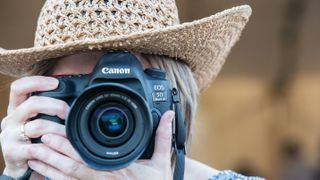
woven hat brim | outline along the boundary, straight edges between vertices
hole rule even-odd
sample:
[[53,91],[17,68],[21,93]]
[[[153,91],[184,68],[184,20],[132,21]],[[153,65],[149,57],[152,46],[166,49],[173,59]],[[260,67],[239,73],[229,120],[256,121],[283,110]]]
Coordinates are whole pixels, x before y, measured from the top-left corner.
[[251,8],[247,4],[229,9],[208,17],[198,20],[169,27],[162,29],[127,35],[108,37],[100,39],[88,39],[76,41],[68,43],[54,45],[42,47],[36,47],[13,50],[8,50],[0,49],[0,73],[14,77],[18,77],[22,76],[30,69],[31,65],[44,60],[92,50],[130,50],[142,53],[160,55],[165,55],[177,59],[182,60],[190,66],[200,90],[202,90],[209,86],[210,82],[215,79],[222,67],[229,52],[239,38],[243,29],[248,21],[251,14]]

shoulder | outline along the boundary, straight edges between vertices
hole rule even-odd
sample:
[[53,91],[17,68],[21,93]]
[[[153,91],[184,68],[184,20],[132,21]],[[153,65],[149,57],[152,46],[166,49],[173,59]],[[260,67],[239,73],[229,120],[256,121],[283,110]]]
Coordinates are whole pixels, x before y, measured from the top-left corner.
[[200,162],[196,160],[186,157],[185,162],[185,174],[184,179],[187,180],[195,180],[193,179],[202,180],[207,180],[211,177],[218,174],[221,171],[219,171]]
[[200,162],[186,157],[185,162],[185,172],[184,179],[187,180],[195,180],[193,179],[202,180],[228,180],[232,179],[243,180],[265,180],[264,178],[253,176],[247,177],[230,170],[219,171]]

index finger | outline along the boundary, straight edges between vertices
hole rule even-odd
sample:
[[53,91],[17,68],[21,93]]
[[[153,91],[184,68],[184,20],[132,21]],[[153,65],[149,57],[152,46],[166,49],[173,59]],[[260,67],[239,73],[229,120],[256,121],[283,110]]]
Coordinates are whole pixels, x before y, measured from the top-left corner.
[[59,81],[56,79],[51,77],[41,76],[30,76],[28,77],[24,77],[15,81],[11,84],[10,90],[9,103],[7,113],[9,114],[18,106],[27,99],[30,93],[40,91],[47,91],[56,89],[58,87]]

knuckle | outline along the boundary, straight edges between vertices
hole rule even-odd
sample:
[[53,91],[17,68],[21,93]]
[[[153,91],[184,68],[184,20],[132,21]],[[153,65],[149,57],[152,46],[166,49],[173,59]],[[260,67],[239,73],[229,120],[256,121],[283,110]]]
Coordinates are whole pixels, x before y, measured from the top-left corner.
[[26,102],[29,103],[31,103],[27,105],[33,104],[37,104],[41,103],[41,97],[37,96],[30,96]]
[[71,163],[70,168],[68,168],[66,173],[67,173],[68,176],[71,176],[75,173],[77,173],[80,167],[80,164],[76,162],[72,162],[74,163]]
[[3,118],[1,122],[1,130],[2,132],[5,128],[8,121],[8,116],[4,118]]
[[41,145],[37,146],[30,146],[25,149],[27,150],[25,150],[28,156],[28,157],[32,157],[39,160],[44,161],[45,161],[49,158],[49,154],[44,154],[44,152],[42,151],[44,151]]
[[5,141],[7,136],[7,135],[6,131],[2,131],[0,134],[0,140],[2,146]]
[[1,122],[1,131],[3,131],[5,129],[6,125],[6,119],[3,119]]
[[1,146],[3,144],[5,137],[3,130],[0,134],[0,138]]
[[35,117],[38,113],[40,104],[41,105],[46,103],[44,102],[43,102],[42,98],[37,96],[33,96],[29,97],[23,104],[21,108],[23,112],[24,111],[28,112],[28,116],[31,117]]
[[36,104],[37,104],[37,100],[36,99],[34,96],[29,97],[26,101],[25,101],[18,107],[20,111],[30,111],[30,113],[34,111],[35,110],[35,106],[32,106]]
[[55,123],[51,126],[49,126],[53,129],[52,130],[53,133],[61,135],[61,134],[64,135],[61,133],[65,133],[66,130],[64,125],[59,124],[55,122],[52,123]]
[[44,130],[46,126],[45,126],[43,121],[41,120],[34,120],[32,121],[34,125],[33,130],[34,131],[38,133],[43,132],[43,130]]
[[28,136],[40,136],[43,132],[46,126],[40,121],[42,120],[33,120],[25,124],[25,134]]
[[166,130],[162,130],[164,129],[157,131],[156,134],[160,139],[167,141],[171,140],[172,136],[172,134]]
[[25,150],[27,155],[30,157],[35,157],[36,151],[34,148],[26,148]]
[[56,136],[55,136],[49,135],[51,136],[46,136],[50,138],[47,139],[50,139],[48,143],[49,144],[50,144],[56,147],[57,148],[61,149],[62,146],[63,148],[64,143],[61,139]]
[[60,139],[56,138],[54,139],[56,144],[58,148],[63,149],[64,149],[65,145],[65,142],[61,139],[63,138],[58,138]]
[[15,95],[16,95],[20,94],[21,88],[20,87],[20,83],[19,82],[21,81],[17,80],[13,82],[12,82],[10,86],[10,92]]
[[[56,122],[52,122],[48,121],[47,124],[48,122],[48,127],[49,129],[47,131],[48,134],[52,134],[54,137],[55,138],[62,139],[58,136],[54,136],[57,135],[65,136],[65,126],[57,123]],[[52,137],[51,135],[50,137]]]

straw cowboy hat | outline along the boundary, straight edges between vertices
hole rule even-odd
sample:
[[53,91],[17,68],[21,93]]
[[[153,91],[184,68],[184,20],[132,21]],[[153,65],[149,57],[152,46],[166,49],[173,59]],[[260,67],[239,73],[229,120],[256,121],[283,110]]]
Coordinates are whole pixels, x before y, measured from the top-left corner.
[[240,6],[225,10],[216,14],[196,21],[184,23],[179,23],[178,11],[174,0],[46,0],[39,17],[35,36],[34,47],[12,50],[0,49],[0,73],[16,77],[22,76],[31,69],[33,64],[45,60],[86,51],[91,50],[129,50],[142,53],[160,55],[165,55],[184,62],[189,65],[200,89],[204,89],[216,77],[223,65],[230,50],[239,38],[241,33],[251,14],[251,8],[247,5]]

